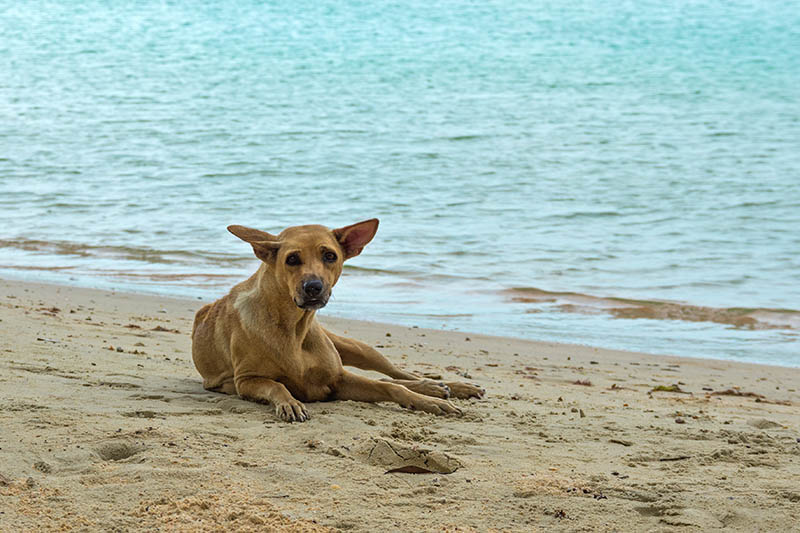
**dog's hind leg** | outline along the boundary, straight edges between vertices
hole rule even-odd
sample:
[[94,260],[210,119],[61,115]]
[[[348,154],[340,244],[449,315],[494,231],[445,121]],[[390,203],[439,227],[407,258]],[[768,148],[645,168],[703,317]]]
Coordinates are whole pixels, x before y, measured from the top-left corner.
[[450,388],[443,382],[426,379],[403,380],[401,379],[381,379],[381,381],[388,382],[404,386],[405,387],[414,392],[428,396],[446,399],[450,397]]
[[448,386],[441,382],[425,379],[416,375],[402,370],[394,366],[388,359],[373,348],[366,344],[356,340],[338,336],[324,329],[326,334],[332,341],[340,356],[343,365],[378,372],[395,379],[387,379],[381,380],[401,385],[417,393],[438,398],[449,398],[450,390]]
[[333,343],[340,356],[343,365],[356,367],[365,370],[375,371],[396,379],[413,381],[423,379],[418,376],[400,369],[395,366],[385,357],[372,347],[360,341],[339,336],[332,333],[327,330],[323,330],[328,337]]
[[445,400],[430,397],[414,392],[403,386],[385,381],[374,380],[349,372],[345,371],[334,387],[333,394],[333,399],[369,402],[382,402],[386,401],[393,402],[410,409],[419,410],[439,415],[452,414],[461,414],[460,410],[449,402]]
[[393,378],[390,382],[405,386],[411,390],[425,395],[442,398],[452,397],[465,399],[473,397],[480,398],[486,393],[482,388],[472,384],[459,382],[452,382],[444,383],[425,379],[412,373],[404,371],[396,367],[384,356],[370,346],[360,341],[339,336],[324,330],[333,343],[339,354],[343,365],[378,372]]
[[232,381],[228,381],[216,386],[206,386],[206,383],[204,381],[204,388],[210,391],[224,394],[235,395],[237,394],[236,387]]

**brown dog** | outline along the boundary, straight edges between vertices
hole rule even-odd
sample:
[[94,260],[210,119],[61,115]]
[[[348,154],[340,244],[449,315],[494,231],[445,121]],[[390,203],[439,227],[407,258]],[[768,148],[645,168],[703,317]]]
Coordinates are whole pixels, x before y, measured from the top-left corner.
[[[279,417],[287,421],[306,421],[309,415],[301,401],[348,400],[371,402],[392,401],[405,407],[437,414],[461,414],[460,410],[444,399],[451,395],[458,398],[481,397],[484,391],[476,386],[464,383],[442,383],[426,380],[397,368],[373,348],[358,341],[337,336],[321,327],[315,317],[316,311],[325,306],[342,271],[344,261],[358,255],[377,233],[378,219],[373,219],[333,230],[317,225],[291,227],[276,235],[241,226],[229,226],[228,231],[252,245],[255,254],[262,262],[256,273],[247,280],[237,285],[223,298],[200,309],[196,315],[192,335],[193,360],[208,390],[237,395],[248,400],[273,403]],[[346,371],[343,365],[380,372],[394,379],[377,381]]]

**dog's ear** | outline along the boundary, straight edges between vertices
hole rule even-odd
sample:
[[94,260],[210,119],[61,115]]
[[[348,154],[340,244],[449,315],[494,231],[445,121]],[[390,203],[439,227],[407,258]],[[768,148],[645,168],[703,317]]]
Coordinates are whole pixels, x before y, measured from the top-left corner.
[[334,235],[341,246],[345,254],[344,259],[348,259],[359,255],[363,249],[372,239],[376,233],[379,225],[379,220],[374,218],[369,220],[364,221],[351,225],[333,230]]
[[266,232],[259,230],[239,225],[231,225],[227,227],[230,232],[252,246],[255,254],[258,258],[265,262],[270,260],[274,257],[274,253],[281,246],[278,237]]

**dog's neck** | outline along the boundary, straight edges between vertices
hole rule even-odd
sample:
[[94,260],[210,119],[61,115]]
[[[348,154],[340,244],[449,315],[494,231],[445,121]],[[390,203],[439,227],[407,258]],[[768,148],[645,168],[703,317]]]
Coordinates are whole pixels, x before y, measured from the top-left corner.
[[273,275],[265,265],[261,265],[256,273],[248,280],[251,288],[240,293],[235,304],[242,315],[249,322],[248,326],[260,329],[267,323],[284,331],[288,337],[293,337],[302,343],[315,320],[316,311],[300,309],[295,303],[291,295],[287,293],[286,288],[277,283]]

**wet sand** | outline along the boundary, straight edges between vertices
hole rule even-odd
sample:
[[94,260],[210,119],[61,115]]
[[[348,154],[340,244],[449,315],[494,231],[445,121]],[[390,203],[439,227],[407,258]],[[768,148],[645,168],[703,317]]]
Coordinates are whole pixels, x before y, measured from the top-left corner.
[[800,369],[650,355],[320,317],[330,329],[371,343],[403,368],[451,380],[466,379],[487,389],[484,400],[456,401],[465,416],[442,418],[385,404],[338,402],[307,404],[312,420],[299,425],[279,422],[270,407],[204,391],[191,361],[189,337],[193,315],[202,302],[0,280],[0,531],[137,531],[558,531],[792,531],[800,521]]

